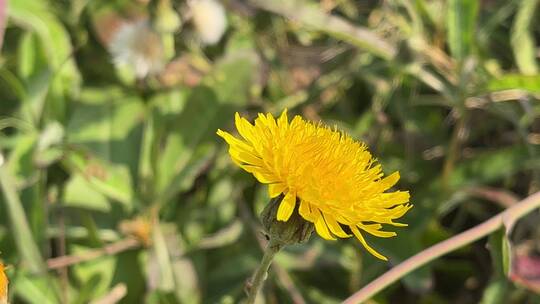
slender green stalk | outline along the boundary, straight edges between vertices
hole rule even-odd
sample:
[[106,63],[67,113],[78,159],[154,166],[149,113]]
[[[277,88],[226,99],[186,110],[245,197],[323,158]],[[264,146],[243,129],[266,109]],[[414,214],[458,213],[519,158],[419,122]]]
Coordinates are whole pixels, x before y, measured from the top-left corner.
[[44,266],[44,262],[37,245],[33,237],[21,202],[17,194],[13,176],[8,171],[7,165],[0,164],[0,189],[3,194],[7,212],[10,219],[13,236],[20,255],[30,270],[35,273],[41,273],[45,270]]
[[389,60],[394,58],[397,54],[397,47],[368,28],[355,25],[341,17],[326,14],[319,10],[306,5],[303,1],[293,0],[276,0],[272,1],[260,0],[248,0],[250,4],[257,7],[286,17],[299,22],[307,26],[326,33],[334,38],[342,40],[356,46],[367,50],[375,55]]
[[537,192],[512,207],[496,215],[490,219],[478,225],[455,236],[432,246],[424,250],[401,263],[376,279],[345,300],[343,304],[363,303],[377,293],[414,270],[441,256],[475,241],[490,234],[503,226],[506,226],[507,233],[511,229],[516,220],[517,220],[540,206],[540,192]]
[[463,139],[461,138],[461,134],[466,127],[467,114],[465,109],[460,109],[459,116],[452,134],[449,145],[448,150],[447,156],[444,162],[442,172],[442,179],[444,187],[448,189],[449,179],[454,169],[456,162],[459,158],[460,149]]
[[248,298],[246,304],[251,304],[255,303],[256,298],[263,285],[264,282],[267,276],[267,273],[270,266],[276,253],[282,248],[282,245],[278,244],[271,239],[266,248],[262,259],[260,264],[253,277],[248,290]]

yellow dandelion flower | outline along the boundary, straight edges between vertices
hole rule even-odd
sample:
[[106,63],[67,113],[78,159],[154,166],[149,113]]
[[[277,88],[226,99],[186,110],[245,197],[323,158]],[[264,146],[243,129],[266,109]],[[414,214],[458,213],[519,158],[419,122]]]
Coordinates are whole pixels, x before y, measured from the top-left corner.
[[4,266],[0,261],[0,304],[3,303],[7,303],[8,284],[9,282],[7,277],[4,271]]
[[329,240],[351,237],[350,231],[370,253],[382,260],[388,260],[368,245],[362,234],[364,232],[383,238],[395,236],[396,232],[382,231],[382,224],[397,226],[407,226],[393,221],[400,218],[411,208],[408,191],[384,192],[397,183],[400,177],[398,171],[384,178],[381,165],[372,157],[365,144],[356,141],[346,134],[332,129],[319,123],[315,124],[304,120],[298,115],[289,122],[286,109],[277,120],[270,114],[259,114],[253,125],[236,112],[235,123],[241,139],[221,130],[216,131],[230,146],[229,151],[232,160],[241,168],[254,175],[259,182],[269,185],[269,196],[273,198],[284,194],[277,213],[277,221],[287,221],[297,206],[299,214],[306,220],[314,224],[316,232],[323,238]]

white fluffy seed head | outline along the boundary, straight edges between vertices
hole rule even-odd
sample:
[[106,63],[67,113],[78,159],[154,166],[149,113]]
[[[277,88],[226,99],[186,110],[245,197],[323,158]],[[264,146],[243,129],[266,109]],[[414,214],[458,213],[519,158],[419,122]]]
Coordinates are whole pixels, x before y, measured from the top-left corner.
[[189,3],[195,28],[202,42],[209,45],[216,44],[222,37],[227,27],[227,21],[224,7],[218,2],[214,0],[194,0]]
[[113,36],[109,45],[109,51],[112,55],[114,64],[119,68],[132,68],[137,78],[143,78],[148,75],[155,74],[162,70],[165,64],[164,51],[162,41],[158,33],[154,31],[146,20],[128,23],[124,23],[120,28]]

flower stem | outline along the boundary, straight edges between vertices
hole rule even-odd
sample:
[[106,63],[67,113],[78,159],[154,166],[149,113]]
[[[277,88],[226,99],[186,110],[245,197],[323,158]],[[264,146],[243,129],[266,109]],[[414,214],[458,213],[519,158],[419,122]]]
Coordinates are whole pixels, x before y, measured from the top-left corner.
[[258,268],[254,274],[249,286],[248,291],[248,298],[246,304],[251,304],[255,303],[257,295],[261,289],[266,278],[268,270],[272,262],[275,255],[282,247],[282,246],[271,239],[268,243],[264,252],[264,254],[260,264]]
[[519,219],[540,206],[540,191],[536,193],[480,224],[448,239],[432,246],[420,252],[399,264],[364,287],[344,301],[343,304],[363,303],[364,302],[389,285],[403,277],[412,271],[445,254],[475,241],[486,236],[504,226],[508,234],[515,222]]

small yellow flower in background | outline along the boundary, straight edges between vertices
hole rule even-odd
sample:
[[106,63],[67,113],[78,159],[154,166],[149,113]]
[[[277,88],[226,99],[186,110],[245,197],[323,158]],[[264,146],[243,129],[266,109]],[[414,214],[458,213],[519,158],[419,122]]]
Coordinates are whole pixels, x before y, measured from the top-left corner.
[[8,284],[9,282],[7,277],[4,271],[5,269],[4,265],[0,261],[0,304],[4,304],[7,303],[8,289]]
[[399,173],[395,172],[387,177],[383,177],[382,169],[367,149],[365,144],[355,141],[349,136],[326,126],[305,121],[300,116],[296,116],[289,122],[286,109],[277,120],[270,114],[259,114],[253,125],[236,112],[235,123],[241,139],[221,130],[216,131],[230,145],[229,152],[233,161],[244,170],[254,175],[260,183],[269,184],[269,196],[273,198],[283,193],[284,197],[277,212],[277,221],[287,221],[297,206],[299,214],[306,220],[313,223],[318,234],[328,240],[351,237],[342,227],[347,227],[370,253],[383,260],[388,260],[368,245],[362,234],[363,231],[382,238],[396,236],[395,232],[382,231],[382,224],[397,226],[407,226],[393,221],[404,215],[411,207],[408,191],[385,192],[399,181]]

